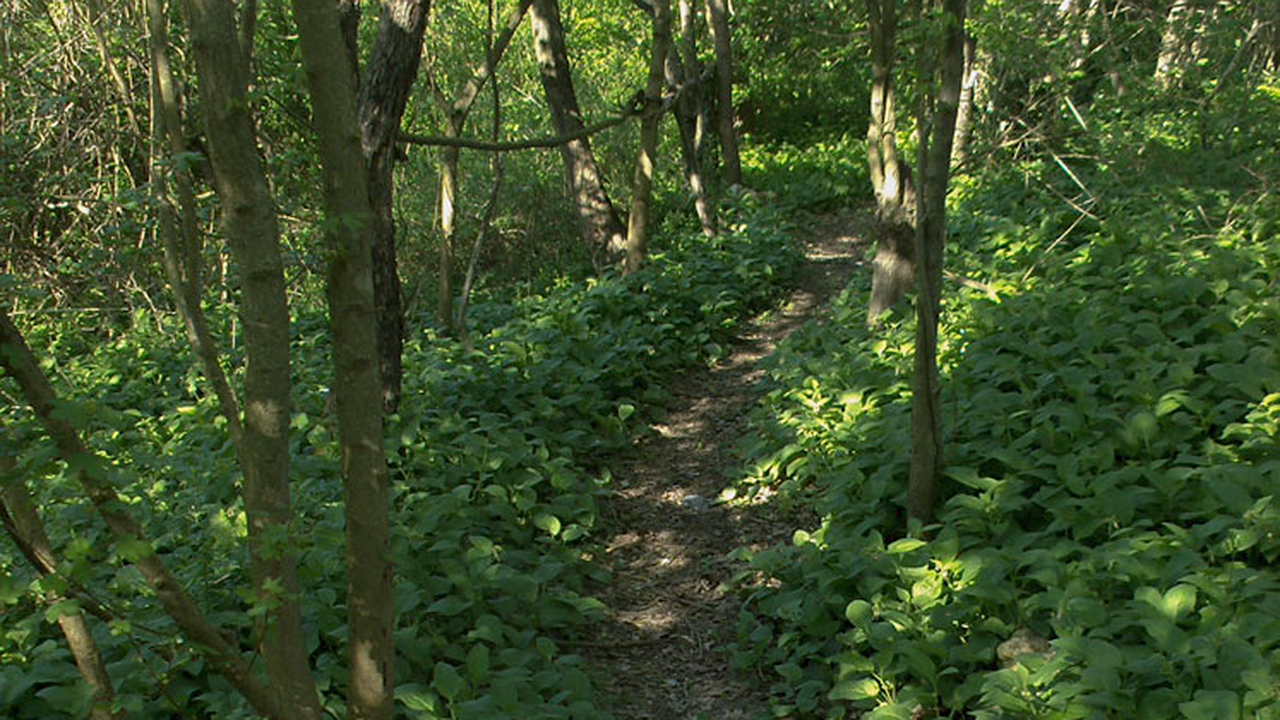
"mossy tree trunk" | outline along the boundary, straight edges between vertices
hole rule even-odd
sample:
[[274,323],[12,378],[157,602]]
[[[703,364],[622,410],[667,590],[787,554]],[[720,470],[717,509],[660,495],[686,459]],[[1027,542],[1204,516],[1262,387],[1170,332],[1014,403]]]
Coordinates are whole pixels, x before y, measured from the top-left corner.
[[356,92],[345,57],[332,51],[342,43],[337,6],[329,2],[293,1],[322,163],[330,261],[327,291],[331,322],[336,408],[342,455],[346,525],[348,688],[349,717],[358,720],[390,720],[394,709],[394,605],[387,465],[382,442],[382,393],[378,362],[377,311],[375,298],[372,248],[375,231],[356,105]]

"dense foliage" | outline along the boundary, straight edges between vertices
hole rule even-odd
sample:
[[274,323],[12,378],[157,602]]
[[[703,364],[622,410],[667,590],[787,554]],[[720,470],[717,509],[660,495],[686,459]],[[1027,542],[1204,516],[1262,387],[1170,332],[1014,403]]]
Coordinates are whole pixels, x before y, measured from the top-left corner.
[[[857,279],[823,319],[794,334],[775,358],[772,389],[757,416],[745,487],[818,514],[821,524],[796,531],[793,546],[742,553],[747,603],[740,626],[740,662],[769,676],[781,715],[894,718],[964,715],[985,718],[1272,718],[1280,701],[1280,574],[1280,510],[1274,498],[1280,474],[1280,304],[1278,300],[1280,209],[1272,185],[1280,173],[1273,151],[1280,114],[1273,84],[1247,97],[1248,125],[1225,126],[1213,117],[1154,103],[1146,115],[1120,114],[1094,119],[1101,127],[1070,141],[1100,160],[1076,161],[1070,177],[1054,159],[1032,161],[971,177],[953,195],[952,269],[995,287],[999,301],[953,283],[946,299],[943,361],[950,490],[934,526],[907,529],[899,515],[906,477],[912,321],[901,315],[877,333],[864,329],[865,285]],[[1088,211],[1063,200],[1090,191]]]
[[[663,396],[658,381],[677,369],[719,354],[743,313],[762,308],[789,279],[798,257],[774,214],[743,207],[732,232],[708,242],[699,235],[678,239],[641,274],[586,283],[567,283],[545,295],[476,307],[475,315],[491,325],[475,333],[476,353],[424,331],[415,338],[405,365],[413,370],[400,415],[392,418],[387,441],[393,468],[401,709],[413,718],[599,717],[580,659],[556,641],[571,637],[602,608],[589,592],[607,579],[590,559],[602,453],[626,441],[628,428]],[[243,581],[245,520],[236,491],[236,463],[211,398],[204,394],[171,318],[140,318],[135,332],[96,346],[76,333],[37,334],[75,395],[64,408],[98,449],[119,462],[118,484],[167,558],[198,593],[212,616],[248,635],[256,613],[241,614]],[[7,717],[43,719],[80,715],[91,699],[49,620],[68,606],[44,607],[30,591],[70,583],[110,594],[114,618],[99,644],[122,683],[119,700],[136,717],[244,717],[243,701],[218,678],[205,674],[198,653],[180,640],[120,548],[112,551],[103,529],[87,522],[71,478],[28,415],[7,410],[5,452],[17,458],[19,476],[39,479],[39,501],[58,546],[69,548],[64,575],[39,581],[19,559],[6,555],[2,561],[5,625],[0,647],[0,708]],[[344,633],[341,490],[332,423],[324,408],[329,369],[321,316],[307,316],[295,323],[293,446],[297,530],[289,540],[298,548],[309,640],[323,691],[342,687]]]
[[[1280,31],[1270,2],[990,0],[970,3],[971,142],[952,187],[941,351],[948,483],[934,525],[909,525],[901,513],[908,466],[914,318],[899,307],[875,330],[864,327],[869,278],[858,275],[819,319],[796,332],[775,355],[733,494],[799,526],[790,545],[738,550],[742,599],[734,666],[767,680],[776,717],[1272,719],[1280,714],[1280,300],[1280,157]],[[794,279],[796,221],[868,202],[869,31],[864,2],[741,0],[733,4],[735,121],[743,134],[744,189],[706,176],[724,233],[703,237],[686,190],[676,123],[663,121],[648,267],[627,277],[593,272],[554,147],[507,154],[466,343],[437,333],[428,307],[440,272],[440,148],[409,145],[397,158],[395,208],[409,331],[403,401],[385,423],[393,502],[398,716],[414,719],[608,718],[593,669],[574,651],[605,610],[597,500],[611,489],[607,460],[665,398],[668,378],[723,353],[743,317],[767,307]],[[168,7],[189,152],[154,158],[143,4],[100,0],[0,6],[0,294],[65,400],[58,410],[112,466],[112,482],[152,543],[112,538],[12,380],[0,373],[0,493],[27,484],[58,555],[58,573],[41,577],[12,543],[0,543],[0,715],[17,720],[89,717],[93,699],[55,620],[85,610],[123,710],[132,718],[250,718],[247,702],[179,632],[133,563],[154,548],[216,624],[253,649],[275,601],[251,591],[247,524],[237,454],[173,309],[161,262],[152,175],[169,165],[193,170],[207,284],[202,297],[233,386],[244,387],[243,285],[224,241],[198,116],[201,98],[179,13]],[[259,7],[250,102],[278,213],[292,321],[291,532],[268,540],[297,554],[308,657],[328,714],[343,718],[348,680],[343,498],[324,290],[327,255],[320,169],[295,20],[286,2]],[[617,114],[644,84],[651,38],[644,2],[561,1],[578,100],[588,124]],[[402,123],[407,133],[441,135],[452,96],[471,75],[515,0],[432,2],[423,67]],[[521,27],[462,135],[527,140],[550,130],[528,26]],[[914,109],[932,81],[937,24],[904,17],[898,29],[897,140],[908,162],[916,152]],[[458,259],[479,234],[498,165],[490,153],[464,150],[457,198]],[[634,120],[591,137],[613,205],[625,210],[639,140]],[[374,5],[364,5],[360,47],[367,53],[375,31]],[[699,12],[701,66],[715,59]],[[721,151],[704,137],[706,161]]]

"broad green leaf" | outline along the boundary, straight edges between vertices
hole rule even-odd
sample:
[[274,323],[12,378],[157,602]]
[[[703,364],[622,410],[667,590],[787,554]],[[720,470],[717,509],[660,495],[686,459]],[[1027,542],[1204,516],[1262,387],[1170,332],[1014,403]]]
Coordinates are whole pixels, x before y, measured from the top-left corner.
[[873,612],[871,604],[864,600],[856,599],[847,604],[845,611],[845,618],[852,624],[859,627],[864,627],[871,619]]
[[534,523],[536,527],[545,531],[553,537],[560,533],[561,527],[561,522],[555,515],[543,513],[538,515],[534,518]]
[[468,653],[466,660],[468,675],[473,683],[479,687],[488,677],[490,669],[490,651],[487,645],[481,644],[475,644]]
[[874,699],[880,694],[880,686],[878,681],[871,677],[860,677],[847,679],[838,683],[826,696],[831,700],[843,700],[854,701]]
[[1163,597],[1163,604],[1166,612],[1172,614],[1172,618],[1176,621],[1191,612],[1195,608],[1197,592],[1195,587],[1187,584],[1179,584],[1167,591]]
[[452,702],[461,697],[467,689],[467,683],[452,665],[444,661],[436,662],[433,674],[432,687],[448,700]]
[[1240,720],[1240,698],[1235,692],[1228,690],[1197,690],[1192,701],[1179,703],[1178,707],[1184,717],[1188,720]]
[[902,554],[910,552],[920,548],[926,545],[926,541],[916,538],[902,538],[890,544],[886,550],[887,554]]
[[620,403],[617,408],[617,415],[619,419],[624,422],[636,412],[636,407],[630,403]]
[[395,689],[395,697],[397,702],[409,710],[423,712],[438,712],[438,696],[426,686],[419,683],[407,683],[399,686]]
[[473,602],[458,595],[449,595],[437,600],[427,607],[426,612],[448,616],[457,615],[472,606]]

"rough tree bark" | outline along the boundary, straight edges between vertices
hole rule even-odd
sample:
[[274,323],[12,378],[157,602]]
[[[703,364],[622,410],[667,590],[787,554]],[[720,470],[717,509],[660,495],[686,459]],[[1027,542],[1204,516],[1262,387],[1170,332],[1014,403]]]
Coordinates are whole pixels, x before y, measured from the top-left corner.
[[[588,140],[585,136],[559,146],[565,164],[567,184],[577,212],[581,232],[599,268],[625,251],[625,230],[619,215],[608,197]],[[530,11],[535,51],[543,87],[551,113],[552,125],[557,135],[583,131],[584,125],[572,81],[559,9],[558,0],[534,0]]]
[[867,322],[872,327],[884,311],[901,301],[914,281],[914,248],[915,194],[908,165],[902,162],[896,140],[896,93],[893,74],[896,51],[897,0],[867,0],[872,56],[871,110],[867,133],[867,150],[870,174],[877,203],[877,244]]
[[323,172],[330,262],[327,291],[333,342],[334,386],[345,492],[348,637],[348,715],[355,720],[390,720],[394,709],[394,600],[390,540],[390,513],[387,468],[382,439],[382,402],[377,358],[378,346],[374,291],[370,194],[356,106],[356,92],[345,57],[331,51],[342,43],[338,9],[333,3],[294,0],[294,9],[311,98]]
[[652,52],[644,101],[644,115],[641,121],[641,144],[633,179],[631,208],[629,216],[625,266],[624,270],[628,274],[638,271],[643,265],[646,253],[648,225],[652,195],[652,179],[656,155],[658,132],[661,120],[662,91],[671,42],[671,17],[669,0],[651,0],[653,15],[653,29]]
[[725,0],[706,0],[706,16],[713,42],[716,64],[717,86],[717,118],[718,134],[723,156],[725,183],[730,185],[741,184],[742,177],[732,98],[733,67],[730,30],[728,20],[728,9]]
[[359,89],[357,104],[362,149],[367,166],[367,181],[373,234],[372,259],[374,289],[377,311],[378,346],[381,392],[384,410],[389,413],[397,410],[401,392],[403,337],[403,315],[396,249],[396,232],[393,210],[393,176],[396,138],[420,62],[422,42],[429,10],[429,0],[384,0],[376,37]]
[[259,153],[247,92],[247,80],[229,2],[222,0],[183,0],[182,5],[195,54],[210,161],[221,204],[222,220],[241,273],[242,309],[246,357],[244,393],[243,496],[249,524],[251,571],[259,601],[266,606],[266,636],[261,644],[268,679],[285,703],[303,717],[319,718],[321,712],[315,683],[310,671],[299,607],[294,558],[287,541],[291,516],[289,479],[290,369],[289,344],[290,330],[275,208]]
[[946,200],[950,171],[950,161],[964,71],[964,32],[965,0],[941,0],[942,35],[937,64],[941,79],[940,86],[922,104],[923,112],[918,120],[922,139],[919,155],[920,195],[920,213],[916,235],[916,247],[918,270],[917,319],[912,408],[912,456],[907,499],[909,516],[926,524],[932,520],[944,464],[942,429],[941,384],[937,363],[937,337],[946,232]]

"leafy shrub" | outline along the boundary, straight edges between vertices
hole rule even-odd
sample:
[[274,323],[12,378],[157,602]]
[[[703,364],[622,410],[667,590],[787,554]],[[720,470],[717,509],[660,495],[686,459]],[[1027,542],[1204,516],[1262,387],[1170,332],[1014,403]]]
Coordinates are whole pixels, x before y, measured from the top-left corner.
[[[774,388],[756,416],[759,440],[750,447],[744,482],[820,513],[820,527],[796,531],[793,546],[740,553],[748,598],[740,623],[740,662],[770,676],[779,715],[892,718],[964,715],[980,718],[1260,718],[1277,716],[1280,681],[1280,515],[1274,496],[1280,473],[1280,355],[1279,250],[1274,240],[1280,206],[1264,188],[1240,184],[1236,173],[1206,177],[1195,153],[1181,156],[1179,173],[1114,180],[1100,167],[1084,179],[1102,198],[1093,215],[1064,235],[1075,213],[1054,198],[1065,191],[1033,168],[992,176],[958,192],[950,266],[992,281],[1003,293],[998,303],[970,291],[948,290],[942,353],[949,485],[936,524],[908,533],[899,516],[908,463],[911,320],[895,316],[876,334],[863,329],[865,288],[852,288],[835,303],[827,320],[796,333],[778,354]],[[1022,658],[1001,649],[1020,636],[1048,641]],[[1274,176],[1275,162],[1258,155],[1253,171]]]
[[[411,338],[406,355],[405,397],[399,415],[389,419],[386,443],[392,468],[400,711],[410,718],[599,718],[582,660],[561,646],[603,609],[590,594],[608,575],[589,561],[597,498],[609,478],[594,476],[601,453],[620,447],[644,406],[662,399],[661,382],[672,371],[721,352],[742,315],[765,307],[790,278],[799,256],[767,210],[747,208],[735,214],[729,232],[715,239],[681,238],[640,273],[559,288],[498,307],[476,307],[475,317],[492,323],[473,332],[477,353],[423,331]],[[59,352],[75,339],[37,328],[31,343],[53,347],[58,370],[79,392],[67,405],[93,446],[117,460],[119,487],[168,561],[215,620],[247,639],[254,621],[243,609],[245,518],[237,493],[234,454],[171,317],[99,346],[79,346],[79,355]],[[15,555],[0,553],[0,598],[7,619],[0,640],[0,711],[15,719],[81,716],[90,700],[36,591],[50,582],[75,582],[107,597],[123,619],[99,631],[100,648],[119,683],[119,701],[136,717],[247,717],[247,708],[221,679],[207,675],[200,657],[183,643],[134,570],[126,564],[79,499],[78,490],[29,416],[12,409],[5,413],[6,451],[18,459],[19,476],[39,479],[40,504],[57,546],[66,549],[66,578],[38,581]],[[294,326],[293,478],[297,523],[291,540],[298,553],[308,645],[328,710],[341,715],[345,635],[342,495],[334,430],[323,409],[330,375],[324,314],[304,310]]]

